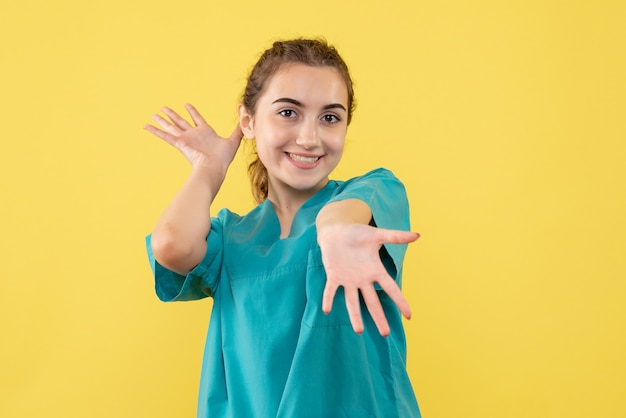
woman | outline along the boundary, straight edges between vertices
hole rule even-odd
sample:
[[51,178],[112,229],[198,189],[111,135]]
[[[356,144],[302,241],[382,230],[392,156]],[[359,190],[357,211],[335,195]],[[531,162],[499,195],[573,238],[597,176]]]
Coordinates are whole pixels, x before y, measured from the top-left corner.
[[[186,105],[193,125],[167,107],[162,110],[168,118],[153,116],[160,129],[147,124],[146,129],[178,149],[192,165],[191,174],[158,221],[147,243],[159,298],[165,301],[189,300],[212,296],[214,302],[204,355],[198,417],[420,417],[406,369],[405,340],[400,313],[409,319],[410,309],[400,290],[402,263],[407,244],[419,236],[409,231],[408,203],[403,185],[387,170],[379,169],[345,182],[329,180],[329,174],[340,161],[354,106],[354,94],[347,66],[334,48],[319,40],[299,39],[276,43],[262,55],[250,74],[239,110],[239,124],[228,138],[220,138],[192,105]],[[249,167],[254,196],[260,204],[244,217],[223,208],[214,219],[208,212],[243,136],[254,142],[257,158]]]

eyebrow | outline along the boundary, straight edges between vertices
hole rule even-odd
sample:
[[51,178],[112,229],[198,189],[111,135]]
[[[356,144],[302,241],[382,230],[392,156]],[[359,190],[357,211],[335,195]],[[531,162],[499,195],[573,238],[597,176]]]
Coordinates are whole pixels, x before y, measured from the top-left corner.
[[[290,98],[280,98],[272,102],[272,104],[279,103],[288,103],[301,107],[305,108],[304,104],[297,100]],[[323,110],[334,109],[338,108],[342,109],[346,112],[346,109],[342,104],[338,103],[332,103],[322,107]]]

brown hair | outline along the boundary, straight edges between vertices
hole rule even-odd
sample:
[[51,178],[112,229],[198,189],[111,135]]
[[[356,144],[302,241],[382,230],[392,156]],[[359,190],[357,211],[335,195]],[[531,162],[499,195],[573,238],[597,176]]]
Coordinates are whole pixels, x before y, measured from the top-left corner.
[[[347,66],[335,48],[322,39],[299,39],[274,42],[273,46],[263,53],[249,75],[241,103],[252,116],[255,112],[258,100],[262,94],[269,79],[286,64],[297,63],[318,67],[331,67],[336,69],[344,79],[347,88],[348,96],[347,122],[349,125],[355,106],[353,84]],[[259,158],[255,148],[253,152],[255,158],[253,162],[249,164],[248,169],[253,195],[258,204],[262,202],[268,197],[268,187],[269,183],[267,170]]]

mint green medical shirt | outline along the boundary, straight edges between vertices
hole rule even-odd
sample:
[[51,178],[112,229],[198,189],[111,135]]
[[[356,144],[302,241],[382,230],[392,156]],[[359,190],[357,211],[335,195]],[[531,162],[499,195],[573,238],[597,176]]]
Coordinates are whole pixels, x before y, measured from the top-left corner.
[[[321,208],[329,202],[353,198],[359,199],[370,205],[375,225],[382,228],[409,230],[409,208],[404,186],[392,173],[384,169],[377,169],[363,176],[346,181],[331,181],[300,208],[294,219],[289,237],[280,240],[280,225],[272,204],[267,200],[243,217],[224,209],[212,221],[206,256],[198,266],[185,276],[169,271],[154,260],[148,235],[147,247],[156,282],[157,296],[164,301],[178,301],[199,299],[209,296],[214,300],[203,360],[198,407],[198,418],[248,418],[421,417],[406,369],[406,343],[400,314],[396,306],[383,291],[378,292],[391,329],[390,337],[381,337],[363,302],[361,308],[365,329],[361,336],[352,330],[341,287],[337,293],[331,314],[324,315],[321,306],[326,277],[316,236],[315,219]],[[380,250],[382,260],[389,273],[400,283],[406,245],[388,245]]]

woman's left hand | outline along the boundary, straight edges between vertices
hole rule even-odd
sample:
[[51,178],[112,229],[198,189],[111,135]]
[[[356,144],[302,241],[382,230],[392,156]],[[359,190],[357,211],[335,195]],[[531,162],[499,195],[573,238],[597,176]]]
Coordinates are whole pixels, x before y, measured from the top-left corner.
[[355,333],[361,334],[364,328],[360,310],[359,292],[363,297],[365,304],[381,335],[388,336],[390,329],[378,295],[374,286],[376,282],[396,304],[403,315],[409,320],[411,313],[409,305],[396,282],[387,272],[380,258],[379,250],[385,243],[400,244],[407,244],[419,238],[419,234],[412,232],[384,229],[356,223],[351,224],[337,223],[318,230],[318,240],[327,277],[327,282],[323,293],[322,310],[327,314],[331,311],[334,298],[337,290],[341,285],[344,289],[346,307]]

